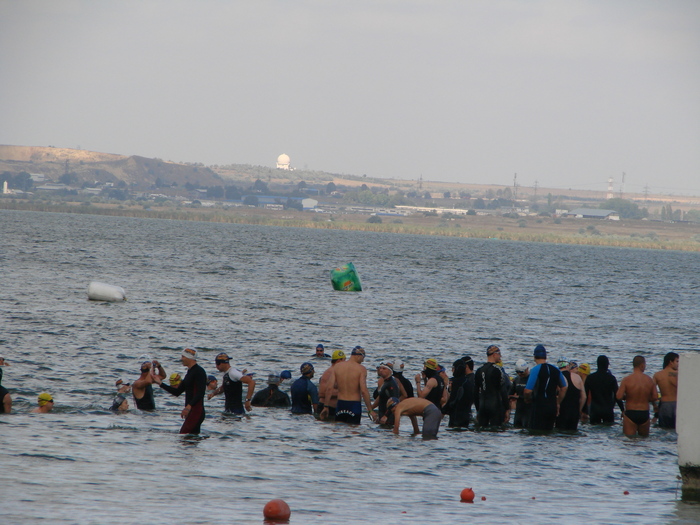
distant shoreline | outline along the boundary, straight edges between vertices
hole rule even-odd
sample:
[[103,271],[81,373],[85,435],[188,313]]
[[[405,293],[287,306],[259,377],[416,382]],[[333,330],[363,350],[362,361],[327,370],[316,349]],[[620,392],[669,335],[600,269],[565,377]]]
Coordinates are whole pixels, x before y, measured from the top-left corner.
[[500,217],[466,218],[448,221],[432,217],[406,217],[400,219],[385,217],[383,223],[366,223],[367,216],[316,214],[310,217],[308,212],[287,210],[283,212],[248,208],[168,208],[146,209],[135,206],[104,205],[73,203],[39,203],[32,201],[0,199],[0,209],[8,210],[98,215],[124,217],[258,225],[284,227],[346,230],[485,239],[577,245],[602,246],[700,252],[700,224],[676,224],[629,221],[614,225],[611,221],[597,221],[573,219],[566,219],[564,224],[554,222],[550,219],[533,218],[517,221]]

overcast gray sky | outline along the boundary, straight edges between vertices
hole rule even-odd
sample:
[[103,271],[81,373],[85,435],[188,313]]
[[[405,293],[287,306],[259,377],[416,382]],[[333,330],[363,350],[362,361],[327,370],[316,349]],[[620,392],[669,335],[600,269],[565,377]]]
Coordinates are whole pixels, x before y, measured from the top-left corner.
[[68,147],[207,164],[241,163],[272,166],[280,153],[287,153],[295,167],[355,175],[510,185],[516,172],[520,186],[605,190],[611,175],[617,192],[624,171],[626,191],[700,194],[700,0],[461,0],[331,1],[327,0],[71,1],[0,0],[0,144]]

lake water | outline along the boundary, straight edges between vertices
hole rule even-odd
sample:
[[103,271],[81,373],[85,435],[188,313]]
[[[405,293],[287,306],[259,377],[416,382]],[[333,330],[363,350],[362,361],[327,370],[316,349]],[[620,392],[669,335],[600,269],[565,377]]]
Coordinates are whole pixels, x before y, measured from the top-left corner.
[[[488,343],[500,345],[506,369],[513,373],[516,359],[529,359],[536,343],[545,343],[551,355],[594,364],[598,354],[607,354],[618,380],[630,372],[633,355],[646,355],[649,373],[659,369],[666,351],[695,352],[700,348],[700,254],[482,240],[26,212],[0,211],[0,352],[10,363],[1,382],[14,396],[14,414],[0,418],[0,523],[104,524],[145,522],[208,524],[263,523],[262,508],[269,499],[282,498],[292,507],[292,524],[377,523],[699,523],[700,506],[680,502],[675,433],[654,428],[649,439],[624,439],[619,425],[601,428],[583,425],[576,435],[531,436],[521,431],[485,432],[440,430],[437,442],[411,438],[407,419],[398,437],[365,421],[358,428],[325,423],[306,417],[292,417],[286,410],[257,408],[243,420],[223,419],[221,398],[206,403],[207,415],[200,438],[179,436],[181,400],[156,389],[157,413],[109,413],[116,378],[136,379],[143,355],[161,360],[167,372],[185,372],[178,359],[181,347],[195,345],[206,372],[215,373],[213,358],[221,350],[233,356],[232,365],[255,372],[261,388],[269,371],[297,370],[321,341],[329,351],[364,346],[371,388],[375,383],[374,366],[386,358],[403,358],[410,378],[430,356],[447,365],[467,352],[481,365]],[[366,289],[360,293],[333,292],[328,269],[353,261]],[[85,289],[93,279],[125,287],[127,303],[88,302]],[[56,403],[51,415],[28,414],[41,391],[53,393]],[[459,503],[459,493],[465,486],[475,489],[475,504]],[[316,382],[329,362],[316,361]]]

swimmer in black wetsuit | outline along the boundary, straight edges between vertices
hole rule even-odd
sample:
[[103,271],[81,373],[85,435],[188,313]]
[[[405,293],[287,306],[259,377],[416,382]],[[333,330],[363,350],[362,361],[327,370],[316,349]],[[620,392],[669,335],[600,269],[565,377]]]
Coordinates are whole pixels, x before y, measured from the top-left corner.
[[508,411],[510,406],[508,394],[510,387],[509,379],[501,367],[497,365],[501,359],[501,351],[497,345],[490,345],[486,351],[487,363],[480,367],[475,373],[474,402],[477,409],[476,423],[481,427],[496,427],[505,425],[510,415]]
[[431,358],[424,361],[424,370],[415,376],[416,388],[416,397],[424,398],[431,402],[441,409],[443,397],[446,387],[443,379],[439,372],[439,366],[436,359]]
[[166,377],[166,373],[162,366],[157,360],[142,362],[140,369],[141,373],[140,377],[132,383],[132,392],[135,404],[138,409],[148,411],[156,409],[152,386],[155,376],[152,372],[154,368],[158,369],[158,376],[161,380]]
[[203,368],[196,361],[196,350],[187,347],[182,353],[181,358],[183,365],[187,367],[188,371],[181,383],[177,388],[172,387],[163,383],[162,378],[158,376],[154,376],[154,381],[163,389],[169,392],[173,395],[178,396],[185,392],[185,407],[181,413],[181,417],[185,420],[180,430],[179,434],[199,434],[201,429],[201,425],[205,418],[205,413],[203,401],[206,390],[207,375]]

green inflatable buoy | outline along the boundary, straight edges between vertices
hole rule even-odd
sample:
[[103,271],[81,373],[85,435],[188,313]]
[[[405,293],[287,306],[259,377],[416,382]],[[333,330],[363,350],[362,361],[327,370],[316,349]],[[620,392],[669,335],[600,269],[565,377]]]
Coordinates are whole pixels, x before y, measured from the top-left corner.
[[334,290],[343,291],[362,291],[362,288],[359,276],[355,268],[353,263],[347,263],[347,264],[339,268],[334,269],[330,271],[331,280]]

